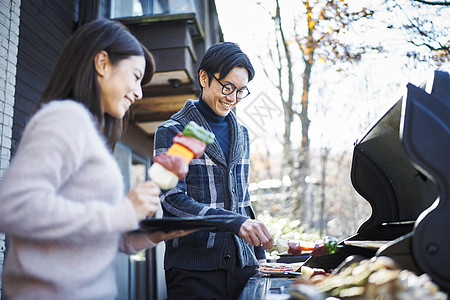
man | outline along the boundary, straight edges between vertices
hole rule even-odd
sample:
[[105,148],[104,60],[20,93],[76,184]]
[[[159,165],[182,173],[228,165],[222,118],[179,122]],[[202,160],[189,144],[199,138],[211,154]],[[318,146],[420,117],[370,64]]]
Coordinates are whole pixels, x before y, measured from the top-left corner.
[[191,120],[216,134],[214,144],[208,145],[203,156],[190,162],[188,176],[179,182],[175,188],[165,191],[160,198],[165,216],[187,217],[215,215],[231,215],[235,217],[231,223],[224,224],[217,233],[202,231],[166,242],[165,264],[168,299],[236,299],[251,276],[255,274],[259,259],[265,259],[264,249],[268,250],[273,247],[273,240],[265,225],[255,220],[248,190],[249,154],[249,141],[247,129],[238,123],[232,110],[249,92],[246,85],[254,77],[254,70],[248,58],[235,43],[226,42],[214,45],[208,49],[199,66],[198,77],[201,93],[198,101],[188,100],[183,108],[164,123],[158,127],[155,137],[155,155],[166,151],[171,146],[173,137],[185,127]]

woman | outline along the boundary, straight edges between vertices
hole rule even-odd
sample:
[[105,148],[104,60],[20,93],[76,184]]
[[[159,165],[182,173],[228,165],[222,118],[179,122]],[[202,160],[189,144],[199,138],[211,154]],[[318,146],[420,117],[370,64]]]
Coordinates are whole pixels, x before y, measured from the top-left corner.
[[6,174],[0,183],[0,232],[5,232],[12,240],[6,259],[3,276],[4,292],[11,299],[114,299],[117,293],[113,263],[118,247],[124,252],[133,253],[152,246],[159,241],[186,233],[181,232],[148,234],[140,233],[125,233],[137,229],[139,221],[149,215],[153,215],[159,203],[159,189],[154,183],[149,181],[137,186],[124,196],[122,177],[118,166],[111,152],[120,137],[123,117],[131,105],[142,97],[142,86],[150,81],[154,72],[154,63],[151,55],[125,27],[116,22],[107,20],[97,20],[83,26],[67,41],[41,99],[39,109],[29,122],[18,149]]

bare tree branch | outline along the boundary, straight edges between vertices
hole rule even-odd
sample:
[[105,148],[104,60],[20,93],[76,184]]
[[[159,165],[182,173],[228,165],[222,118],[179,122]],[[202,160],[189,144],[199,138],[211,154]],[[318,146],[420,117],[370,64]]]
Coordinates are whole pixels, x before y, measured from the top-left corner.
[[439,6],[450,6],[450,2],[446,1],[434,1],[418,0],[414,0],[412,1],[428,5]]

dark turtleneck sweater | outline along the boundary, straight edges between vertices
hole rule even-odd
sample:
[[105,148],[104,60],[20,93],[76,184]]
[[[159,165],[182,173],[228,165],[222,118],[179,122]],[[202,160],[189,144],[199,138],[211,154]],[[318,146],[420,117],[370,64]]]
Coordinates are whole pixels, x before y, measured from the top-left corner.
[[228,161],[229,147],[229,133],[228,129],[229,127],[227,122],[226,117],[217,115],[208,105],[202,98],[200,94],[200,100],[195,102],[195,105],[200,112],[206,120],[211,129],[215,136],[222,150],[227,161]]

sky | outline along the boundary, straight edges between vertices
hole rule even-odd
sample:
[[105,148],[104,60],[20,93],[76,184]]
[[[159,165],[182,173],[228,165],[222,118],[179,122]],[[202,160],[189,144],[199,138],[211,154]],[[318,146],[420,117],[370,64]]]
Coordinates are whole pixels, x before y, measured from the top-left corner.
[[[310,96],[309,118],[311,122],[309,134],[312,148],[326,147],[338,152],[345,151],[352,152],[353,144],[365,131],[374,122],[405,93],[407,83],[419,85],[434,71],[427,66],[404,67],[405,57],[395,49],[408,47],[401,35],[395,34],[381,26],[377,30],[363,31],[355,35],[349,35],[349,39],[358,40],[377,40],[393,52],[383,56],[366,56],[359,65],[347,66],[346,72],[338,72],[336,68],[319,61],[313,67]],[[256,70],[255,78],[248,85],[251,94],[237,105],[237,117],[249,130],[253,152],[267,148],[276,153],[282,150],[281,138],[284,130],[281,102],[269,78],[265,76],[259,56],[267,50],[267,40],[271,37],[272,25],[268,13],[259,6],[255,5],[256,0],[216,0],[216,5],[225,41],[237,42],[249,57]],[[293,126],[293,142],[299,144],[301,135],[300,124],[298,120]],[[297,86],[300,91],[302,83],[301,62],[297,62],[294,80],[299,82]],[[281,5],[292,5],[289,9],[294,10],[299,0],[282,0]],[[353,3],[362,5],[365,0],[358,0]],[[293,28],[294,24],[287,24],[287,28]],[[275,78],[272,71],[269,76]]]

